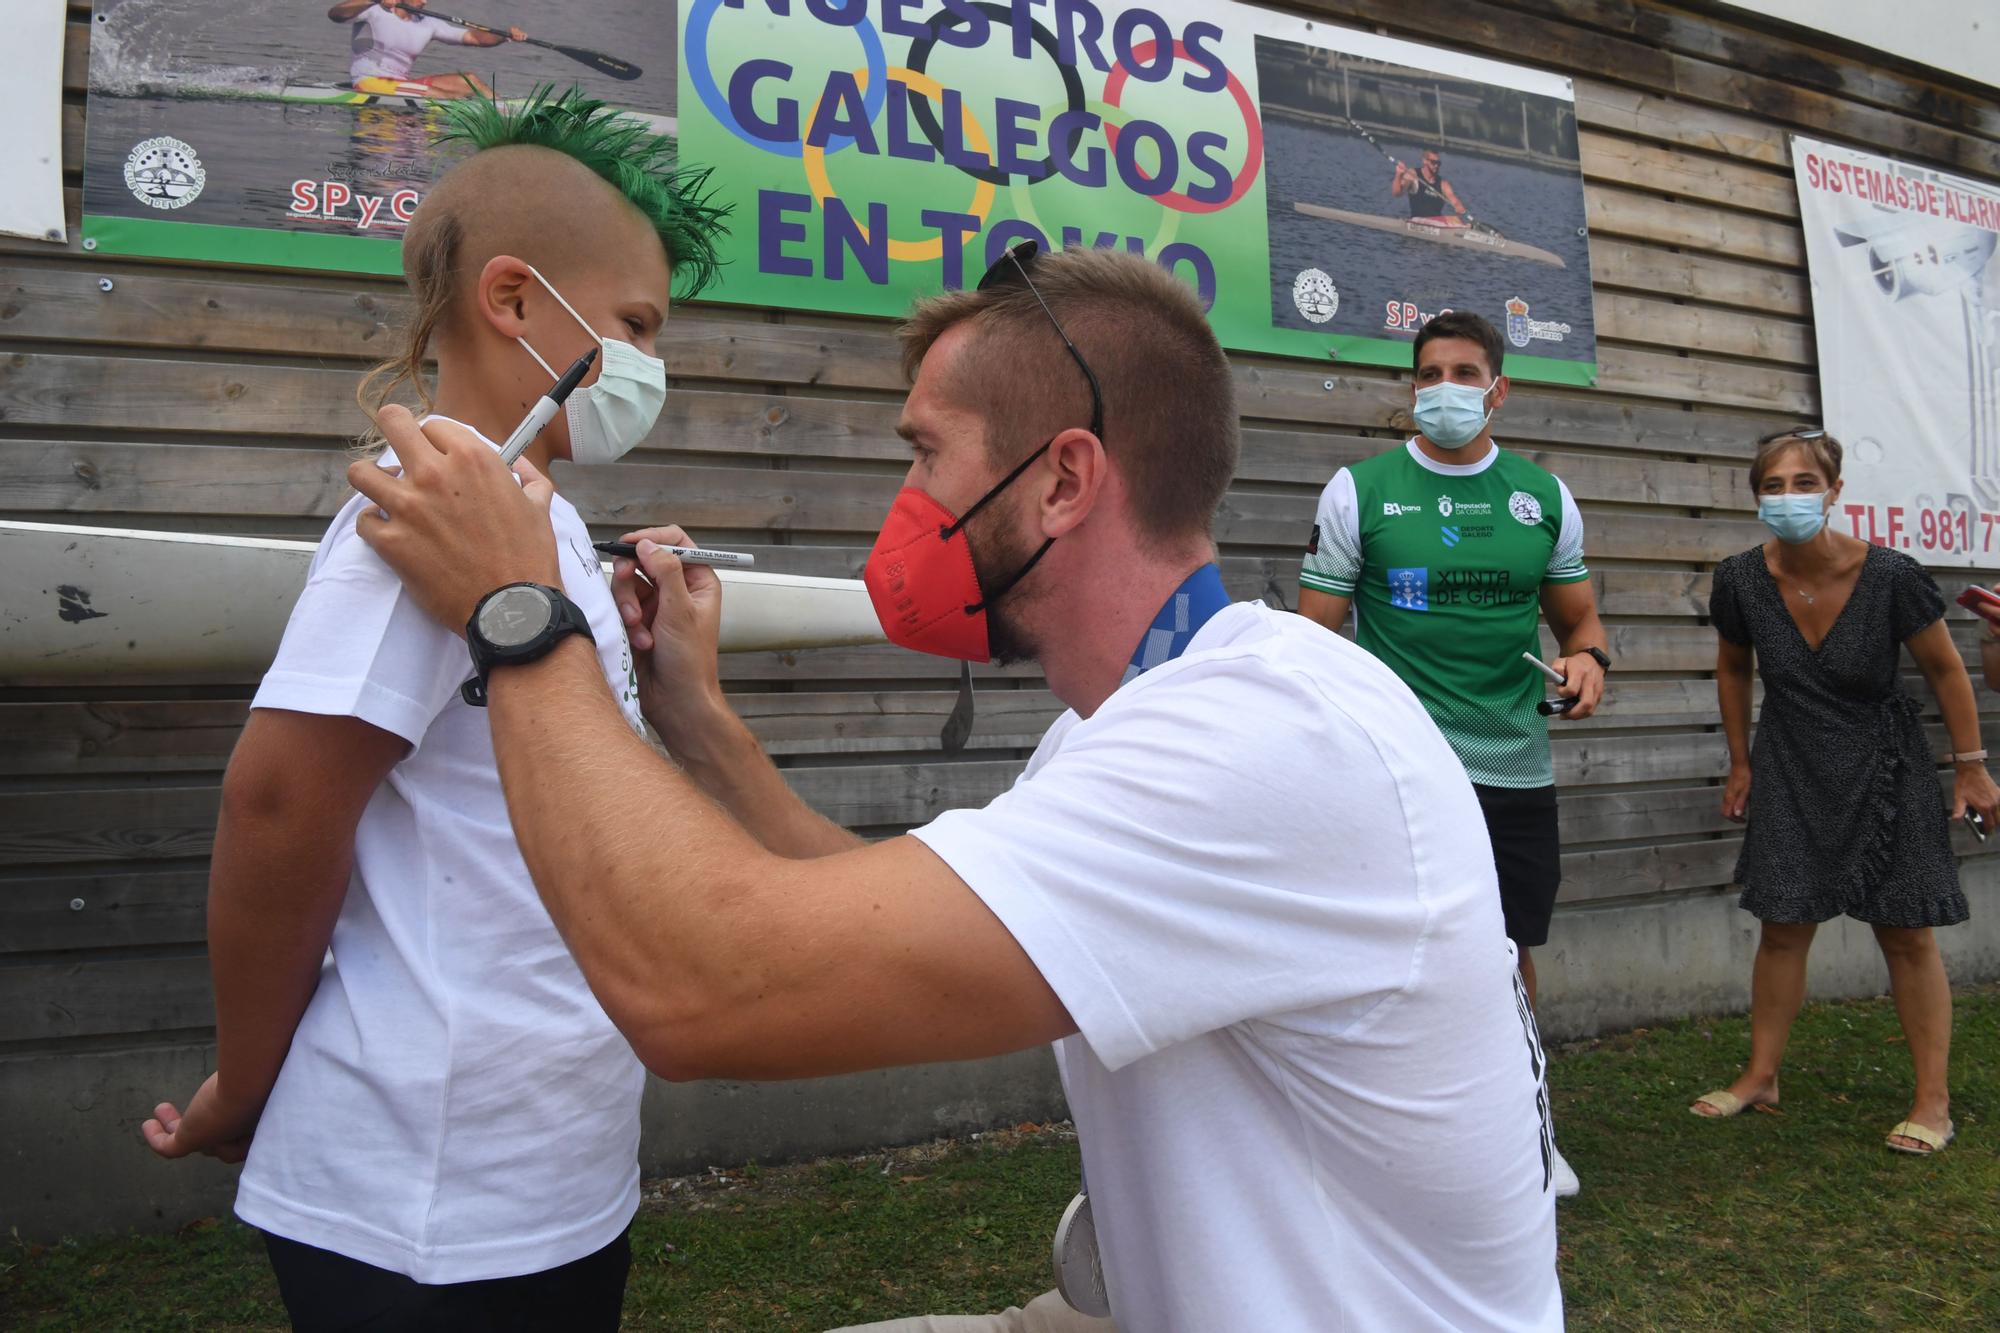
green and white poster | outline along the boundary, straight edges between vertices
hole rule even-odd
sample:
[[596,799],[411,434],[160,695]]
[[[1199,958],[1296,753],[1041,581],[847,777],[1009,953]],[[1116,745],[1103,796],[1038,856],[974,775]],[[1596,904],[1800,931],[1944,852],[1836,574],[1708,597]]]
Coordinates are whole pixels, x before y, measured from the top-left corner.
[[432,144],[442,101],[476,88],[518,98],[539,82],[570,83],[680,135],[684,159],[714,168],[721,197],[737,206],[722,283],[707,300],[895,317],[919,294],[973,282],[1011,241],[1114,246],[1149,255],[1198,288],[1226,347],[1348,363],[1406,366],[1415,330],[1445,309],[1475,310],[1503,329],[1515,377],[1587,385],[1595,376],[1589,260],[1572,91],[1561,77],[1237,4],[1177,0],[1117,8],[1086,0],[682,0],[575,0],[557,9],[520,0],[412,0],[247,0],[221,9],[195,0],[98,0],[94,9],[84,220],[85,242],[106,252],[330,270],[397,272],[400,232],[443,163]]
[[1588,247],[1571,87],[1559,77],[1236,4],[1161,0],[1150,8],[1065,0],[683,0],[678,116],[684,157],[708,165],[737,213],[719,300],[767,306],[895,316],[918,294],[973,283],[1010,243],[1115,246],[1150,256],[1198,288],[1227,347],[1364,364],[1408,365],[1410,337],[1431,316],[1453,308],[1485,314],[1510,341],[1507,372],[1521,378],[1589,385],[1595,373]]

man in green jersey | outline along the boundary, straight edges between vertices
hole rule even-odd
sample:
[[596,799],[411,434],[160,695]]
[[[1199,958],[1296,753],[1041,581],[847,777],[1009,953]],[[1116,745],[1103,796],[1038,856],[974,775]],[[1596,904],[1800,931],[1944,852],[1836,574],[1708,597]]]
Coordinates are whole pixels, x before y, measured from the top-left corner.
[[[1546,721],[1537,708],[1550,685],[1521,654],[1539,654],[1538,618],[1544,614],[1563,654],[1551,665],[1567,679],[1555,692],[1569,702],[1561,717],[1578,721],[1596,710],[1610,662],[1584,559],[1582,518],[1566,486],[1555,475],[1493,444],[1490,421],[1509,395],[1501,336],[1487,320],[1467,312],[1448,312],[1429,321],[1414,339],[1414,414],[1420,433],[1405,444],[1337,473],[1324,491],[1301,572],[1300,612],[1336,631],[1356,606],[1358,643],[1390,666],[1418,696],[1465,767],[1481,803],[1493,849],[1507,935],[1516,944],[1527,1003],[1535,1002],[1532,947],[1545,943],[1561,873],[1554,776]],[[1558,1194],[1575,1193],[1574,1175],[1558,1168]]]

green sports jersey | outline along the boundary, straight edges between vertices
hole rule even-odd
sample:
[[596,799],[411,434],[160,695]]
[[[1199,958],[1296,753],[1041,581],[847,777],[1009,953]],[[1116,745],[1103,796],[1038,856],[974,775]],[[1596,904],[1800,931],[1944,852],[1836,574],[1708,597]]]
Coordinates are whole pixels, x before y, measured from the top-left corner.
[[1538,651],[1541,585],[1585,580],[1582,519],[1566,487],[1550,472],[1496,447],[1478,464],[1451,467],[1423,456],[1414,441],[1337,473],[1325,490],[1300,576],[1301,586],[1353,599],[1359,644],[1392,667],[1422,702],[1477,784],[1511,788],[1544,787],[1554,782],[1546,720],[1535,711],[1547,683],[1520,655]]

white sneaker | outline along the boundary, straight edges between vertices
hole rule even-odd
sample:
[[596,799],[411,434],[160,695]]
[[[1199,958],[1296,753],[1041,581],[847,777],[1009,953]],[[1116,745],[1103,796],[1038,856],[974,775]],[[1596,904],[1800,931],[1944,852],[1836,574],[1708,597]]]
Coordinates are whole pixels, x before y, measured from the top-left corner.
[[1559,1199],[1577,1196],[1580,1190],[1580,1181],[1559,1150],[1552,1145],[1552,1183],[1555,1196]]

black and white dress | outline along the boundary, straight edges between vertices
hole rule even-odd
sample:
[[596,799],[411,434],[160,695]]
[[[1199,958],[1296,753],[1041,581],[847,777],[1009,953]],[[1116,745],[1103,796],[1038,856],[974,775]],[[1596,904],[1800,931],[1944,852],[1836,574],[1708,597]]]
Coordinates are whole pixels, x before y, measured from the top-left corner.
[[1746,838],[1736,871],[1741,906],[1766,922],[1819,923],[1842,913],[1871,924],[1910,928],[1958,924],[1970,916],[1949,837],[1947,810],[1918,704],[1898,683],[1902,644],[1943,616],[1945,603],[1933,579],[1914,559],[1883,547],[1870,546],[1849,600],[1816,650],[1807,645],[1758,546],[1722,562],[1714,576],[1710,617],[1724,640],[1753,648],[1766,692],[1755,732]]

